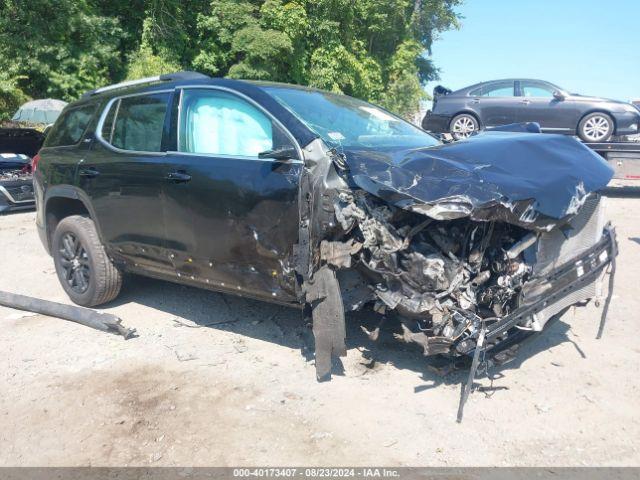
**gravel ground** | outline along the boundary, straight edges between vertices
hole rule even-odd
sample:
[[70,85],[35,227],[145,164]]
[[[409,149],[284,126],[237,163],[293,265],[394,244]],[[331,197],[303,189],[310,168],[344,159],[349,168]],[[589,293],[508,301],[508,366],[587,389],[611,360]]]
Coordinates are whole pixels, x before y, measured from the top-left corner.
[[[359,318],[349,317],[348,356],[343,360],[344,374],[323,385],[315,382],[313,362],[304,357],[304,334],[299,311],[137,277],[128,277],[122,295],[107,309],[139,332],[139,338],[127,340],[57,319],[0,308],[0,466],[246,465],[529,466],[627,466],[640,464],[640,376],[640,341],[636,333],[640,300],[637,271],[640,262],[640,199],[610,198],[607,211],[619,230],[620,254],[614,294],[604,339],[595,340],[601,310],[592,305],[570,311],[521,349],[517,360],[498,370],[492,393],[475,392],[468,401],[463,424],[454,422],[463,374],[455,373],[442,378],[430,372],[418,349],[394,341],[386,331],[374,345],[357,329]],[[0,217],[0,289],[69,303],[56,278],[52,260],[45,253],[35,233],[33,212]]]

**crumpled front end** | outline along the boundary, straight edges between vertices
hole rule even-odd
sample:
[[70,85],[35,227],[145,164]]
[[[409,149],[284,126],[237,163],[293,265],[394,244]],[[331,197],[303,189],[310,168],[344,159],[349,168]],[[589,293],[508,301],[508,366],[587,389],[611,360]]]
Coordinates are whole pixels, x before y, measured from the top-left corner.
[[[323,352],[323,376],[329,368],[328,353],[344,354],[342,312],[369,306],[386,317],[397,317],[401,326],[396,336],[400,340],[420,345],[425,355],[443,354],[454,357],[474,353],[482,330],[483,351],[499,350],[527,332],[540,331],[551,318],[569,306],[597,296],[602,273],[617,255],[615,232],[605,221],[602,198],[596,193],[611,179],[612,171],[601,158],[575,140],[564,137],[529,134],[500,133],[480,135],[476,140],[419,150],[332,151],[327,155],[333,161],[320,177],[309,175],[319,187],[302,193],[301,204],[310,206],[300,217],[309,228],[309,253],[303,288],[312,305],[331,305],[328,315],[313,317],[316,346],[329,345]],[[327,293],[339,283],[342,293],[340,302]],[[377,329],[367,334],[374,340],[378,337]]]
[[[579,212],[561,228],[541,233],[503,222],[479,222],[467,218],[445,221],[432,220],[388,205],[362,191],[340,193],[335,213],[348,239],[340,243],[327,241],[322,244],[322,258],[336,268],[355,268],[369,290],[346,307],[357,308],[370,301],[377,312],[398,317],[403,331],[396,335],[399,340],[420,345],[425,355],[465,355],[474,351],[479,330],[487,328],[485,349],[490,350],[524,331],[540,331],[549,319],[567,307],[596,296],[602,272],[616,252],[613,230],[605,224],[601,198],[596,194],[590,195]],[[368,332],[374,339],[378,332]]]

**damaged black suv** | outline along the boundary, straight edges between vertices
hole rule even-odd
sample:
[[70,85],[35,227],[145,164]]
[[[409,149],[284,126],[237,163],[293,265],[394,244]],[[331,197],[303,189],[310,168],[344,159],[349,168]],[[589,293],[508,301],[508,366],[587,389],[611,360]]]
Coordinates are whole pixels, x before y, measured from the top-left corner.
[[571,137],[495,130],[447,146],[414,126],[376,106],[345,96],[289,85],[210,78],[200,74],[184,72],[92,90],[64,110],[50,133],[34,167],[38,228],[45,247],[52,254],[60,282],[74,303],[90,307],[113,300],[120,291],[123,271],[290,305],[310,307],[316,344],[316,366],[319,379],[330,374],[331,356],[345,354],[344,312],[366,307],[399,320],[398,339],[419,344],[427,355],[465,356],[479,349],[495,351],[525,332],[541,330],[549,319],[571,305],[593,297],[606,267],[616,255],[615,234],[605,220],[598,191],[608,183],[613,172],[603,159]]

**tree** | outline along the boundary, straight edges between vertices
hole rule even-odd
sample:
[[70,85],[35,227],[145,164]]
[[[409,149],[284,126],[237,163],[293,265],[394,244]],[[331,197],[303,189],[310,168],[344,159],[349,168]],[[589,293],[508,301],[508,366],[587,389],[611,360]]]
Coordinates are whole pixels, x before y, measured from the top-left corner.
[[82,0],[4,0],[1,7],[0,19],[0,69],[14,73],[20,88],[31,96],[52,96],[70,100],[76,98],[83,92],[97,84],[104,84],[120,73],[121,65],[118,53],[119,42],[122,33],[117,20],[95,14],[88,3]]
[[424,83],[437,77],[437,70],[428,57],[434,39],[442,32],[458,26],[455,8],[462,0],[0,0],[0,70],[21,93],[35,98],[49,96],[72,100],[88,89],[123,80],[183,69],[192,69],[213,75],[297,83],[344,93],[380,104],[395,112],[408,117],[417,110],[419,102],[425,96]]
[[408,118],[418,109],[419,103],[426,95],[423,86],[427,81],[437,78],[437,69],[426,57],[434,40],[440,32],[458,26],[455,8],[461,0],[212,0],[210,11],[199,14],[197,25],[198,38],[193,66],[212,75],[292,82],[344,93],[378,103]]
[[10,119],[22,104],[29,100],[29,98],[17,85],[19,78],[11,77],[5,72],[0,72],[0,121]]

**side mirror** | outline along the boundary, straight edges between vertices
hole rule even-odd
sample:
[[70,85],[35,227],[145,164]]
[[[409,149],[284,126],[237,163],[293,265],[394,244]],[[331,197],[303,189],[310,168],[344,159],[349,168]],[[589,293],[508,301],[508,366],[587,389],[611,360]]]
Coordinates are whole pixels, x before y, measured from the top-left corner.
[[294,146],[289,145],[282,146],[269,150],[258,153],[258,158],[263,159],[267,159],[269,158],[279,160],[285,160],[298,159],[297,151]]
[[557,90],[553,92],[553,96],[556,100],[561,101],[565,99],[565,97],[563,93]]

